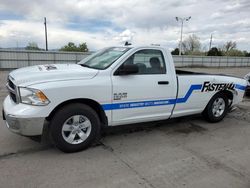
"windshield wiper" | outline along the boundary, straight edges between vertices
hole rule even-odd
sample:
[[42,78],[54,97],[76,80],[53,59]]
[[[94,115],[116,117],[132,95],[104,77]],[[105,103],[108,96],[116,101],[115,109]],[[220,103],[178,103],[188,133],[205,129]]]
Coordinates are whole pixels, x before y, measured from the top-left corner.
[[84,64],[79,64],[83,67],[87,67],[88,68],[100,70],[99,68],[94,67]]
[[82,67],[92,68],[94,68],[90,66],[85,64],[80,64]]

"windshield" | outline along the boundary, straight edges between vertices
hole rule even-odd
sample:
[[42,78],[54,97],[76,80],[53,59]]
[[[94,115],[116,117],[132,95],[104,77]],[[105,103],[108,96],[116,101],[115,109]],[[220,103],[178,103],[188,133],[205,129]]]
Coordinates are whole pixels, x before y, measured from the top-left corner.
[[105,69],[111,65],[113,63],[120,57],[130,49],[131,48],[123,47],[110,47],[112,48],[107,48],[99,51],[86,58],[79,62],[79,64],[85,67],[87,67],[97,69],[101,69],[101,70]]

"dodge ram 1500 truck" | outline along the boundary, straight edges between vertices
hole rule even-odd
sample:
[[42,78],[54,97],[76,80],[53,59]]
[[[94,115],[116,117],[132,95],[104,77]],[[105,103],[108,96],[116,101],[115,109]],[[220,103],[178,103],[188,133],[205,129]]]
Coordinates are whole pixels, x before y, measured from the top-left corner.
[[210,122],[217,122],[223,119],[230,108],[242,101],[246,85],[246,80],[222,75],[213,75],[176,70],[171,54],[163,47],[159,46],[126,47],[110,47],[99,51],[85,58],[77,64],[57,64],[32,66],[15,70],[9,73],[7,84],[9,94],[3,102],[3,117],[8,128],[12,131],[21,135],[27,136],[42,135],[45,122],[47,122],[49,131],[54,144],[61,150],[65,152],[74,152],[82,150],[89,146],[99,134],[102,126],[112,126],[162,120],[201,113]]

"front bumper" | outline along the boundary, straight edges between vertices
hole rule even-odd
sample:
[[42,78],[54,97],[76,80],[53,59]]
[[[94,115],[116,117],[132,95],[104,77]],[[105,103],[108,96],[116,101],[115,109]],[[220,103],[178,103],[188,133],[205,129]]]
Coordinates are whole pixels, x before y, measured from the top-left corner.
[[12,101],[9,96],[7,96],[3,104],[3,118],[8,129],[13,132],[24,136],[33,136],[42,135],[45,121],[45,117],[39,117],[40,112],[36,109],[39,107],[28,106],[30,105],[17,104]]
[[44,118],[18,118],[14,116],[9,114],[5,114],[4,110],[3,112],[3,118],[8,129],[13,132],[24,136],[31,136],[42,135],[43,129],[44,124],[45,120]]

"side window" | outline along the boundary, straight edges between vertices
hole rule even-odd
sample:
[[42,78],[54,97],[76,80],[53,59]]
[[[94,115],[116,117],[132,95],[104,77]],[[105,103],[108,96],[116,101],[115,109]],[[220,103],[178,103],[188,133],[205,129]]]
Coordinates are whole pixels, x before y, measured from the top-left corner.
[[138,51],[127,59],[124,63],[125,64],[134,64],[138,66],[139,70],[140,71],[136,74],[164,74],[166,73],[166,69],[163,55],[161,51],[159,50],[148,49],[146,50],[142,50]]

